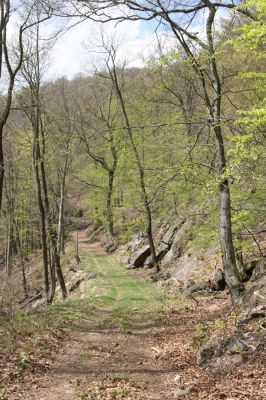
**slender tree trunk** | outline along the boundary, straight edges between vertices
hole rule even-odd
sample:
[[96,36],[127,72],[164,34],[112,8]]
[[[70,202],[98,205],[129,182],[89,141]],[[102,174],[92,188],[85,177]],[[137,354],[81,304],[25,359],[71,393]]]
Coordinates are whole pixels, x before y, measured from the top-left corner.
[[228,179],[223,176],[226,170],[226,162],[221,123],[221,103],[222,95],[221,84],[214,51],[212,28],[216,11],[215,7],[211,7],[209,10],[209,14],[207,22],[207,37],[209,49],[209,54],[211,66],[212,80],[212,84],[214,92],[214,100],[211,107],[209,109],[212,127],[215,135],[218,170],[218,174],[220,179],[219,188],[220,231],[220,238],[223,264],[224,266],[225,279],[230,292],[233,303],[237,303],[239,300],[242,288],[240,277],[237,268],[232,234],[231,215],[231,209],[230,188]]
[[25,298],[26,300],[28,296],[27,283],[25,267],[25,261],[23,253],[22,244],[20,238],[18,225],[17,225],[16,221],[13,221],[14,223],[16,234],[16,238],[19,256],[20,257],[22,276],[22,281]]
[[109,177],[108,183],[108,187],[106,201],[106,208],[107,222],[108,234],[111,242],[115,241],[114,240],[113,220],[112,200],[113,186],[114,178],[114,174],[113,170],[110,170],[108,174],[108,179]]
[[62,249],[62,244],[63,226],[63,218],[64,200],[64,184],[62,183],[60,190],[59,213],[58,211],[58,224],[57,243],[57,251],[60,255],[60,253]]
[[7,222],[6,239],[6,243],[5,260],[5,267],[7,276],[10,277],[11,275],[10,257],[10,252],[11,234],[11,225],[10,216],[7,217]]
[[49,234],[50,241],[53,249],[55,264],[56,271],[60,286],[62,294],[63,299],[66,299],[67,295],[67,292],[63,275],[61,266],[60,253],[58,253],[57,245],[56,232],[53,226],[50,210],[46,177],[45,169],[44,165],[45,149],[45,139],[42,125],[41,124],[41,117],[40,119],[42,143],[42,157],[40,161],[41,174],[43,193],[44,191],[44,200],[45,208],[47,219],[47,226]]
[[38,205],[40,217],[41,239],[42,251],[43,265],[43,269],[44,289],[46,300],[48,303],[49,295],[49,275],[48,256],[47,237],[46,230],[46,226],[45,209],[43,203],[41,188],[41,183],[39,175],[40,149],[39,149],[38,136],[35,131],[34,155],[33,159],[35,176],[36,188]]
[[128,116],[123,97],[118,81],[116,73],[115,62],[112,54],[113,70],[109,70],[110,75],[114,85],[121,108],[127,130],[133,153],[135,157],[138,169],[142,198],[145,211],[147,224],[146,228],[146,232],[148,239],[151,252],[153,266],[158,273],[160,271],[153,237],[152,230],[152,215],[147,193],[146,188],[144,174],[144,169],[141,163],[141,160],[134,139]]
[[0,212],[2,208],[3,186],[4,188],[4,175],[5,167],[4,163],[3,144],[3,128],[4,127],[0,126]]
[[51,285],[51,287],[49,295],[49,302],[52,303],[52,301],[53,301],[56,289],[56,273],[55,260],[54,253],[52,256],[51,251],[51,250],[49,247],[49,257],[50,263],[49,261],[50,267]]

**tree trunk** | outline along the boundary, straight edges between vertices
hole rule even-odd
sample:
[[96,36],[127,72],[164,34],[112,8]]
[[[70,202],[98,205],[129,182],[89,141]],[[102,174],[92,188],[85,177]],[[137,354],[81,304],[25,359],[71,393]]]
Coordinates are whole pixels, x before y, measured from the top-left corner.
[[44,164],[45,152],[46,154],[45,145],[45,138],[41,118],[39,115],[40,129],[42,141],[42,156],[40,160],[41,177],[42,183],[42,187],[44,195],[44,199],[45,209],[47,220],[47,225],[49,236],[50,241],[53,251],[56,271],[58,278],[62,294],[63,299],[66,299],[67,295],[67,292],[63,275],[61,267],[60,252],[58,253],[56,234],[53,224],[51,215],[49,202],[47,185],[45,168]]
[[212,83],[214,94],[212,103],[208,100],[211,123],[215,136],[217,161],[218,167],[218,175],[220,180],[219,187],[219,202],[220,224],[220,239],[223,263],[224,267],[225,279],[230,292],[233,303],[237,303],[239,300],[242,288],[241,282],[237,267],[232,235],[231,214],[231,209],[230,188],[228,179],[223,176],[226,170],[226,162],[221,123],[221,102],[222,96],[221,83],[215,57],[215,52],[213,42],[213,35],[212,30],[216,9],[215,7],[210,7],[207,22],[207,39],[208,41]]
[[220,210],[220,239],[221,243],[222,257],[224,268],[225,280],[230,292],[233,304],[238,302],[241,294],[242,286],[238,270],[236,265],[236,261],[235,254],[232,237],[231,218],[230,195],[229,184],[226,178],[219,186]]
[[108,182],[108,187],[106,201],[106,207],[107,223],[108,235],[111,243],[115,242],[114,241],[113,219],[112,200],[113,185],[114,177],[114,173],[111,169],[108,174],[109,181]]
[[14,224],[16,233],[16,237],[18,249],[19,257],[20,257],[22,276],[22,281],[25,298],[26,300],[28,297],[27,282],[25,268],[25,262],[23,253],[22,244],[20,238],[18,225],[14,219]]
[[141,160],[134,139],[128,116],[123,97],[118,81],[116,73],[116,68],[114,60],[114,56],[115,55],[111,54],[113,65],[113,69],[112,71],[109,69],[110,76],[114,85],[121,108],[127,130],[133,153],[135,157],[138,169],[139,175],[142,198],[145,211],[147,224],[146,231],[148,239],[151,252],[153,266],[158,273],[160,271],[153,237],[152,230],[152,215],[147,193],[146,188],[144,176],[144,169],[141,163]]
[[42,198],[41,189],[41,184],[39,174],[40,150],[39,151],[38,134],[36,138],[36,134],[35,132],[34,155],[33,159],[35,176],[38,206],[40,215],[41,240],[42,249],[43,267],[44,291],[46,297],[46,301],[48,302],[49,294],[49,277],[48,256],[47,239],[46,228],[46,224],[45,211]]
[[2,209],[2,199],[3,195],[4,179],[4,173],[5,167],[4,163],[3,144],[3,128],[1,125],[0,130],[0,212]]

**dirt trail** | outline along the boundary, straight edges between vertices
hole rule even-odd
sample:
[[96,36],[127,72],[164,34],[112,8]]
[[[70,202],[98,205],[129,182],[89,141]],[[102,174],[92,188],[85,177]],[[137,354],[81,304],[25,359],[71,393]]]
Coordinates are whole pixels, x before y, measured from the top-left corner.
[[[166,362],[158,360],[158,346],[165,329],[152,319],[140,317],[136,311],[132,320],[132,327],[121,332],[121,327],[115,325],[105,327],[104,322],[111,316],[112,312],[120,298],[119,288],[116,289],[114,300],[110,306],[104,308],[88,320],[78,326],[67,340],[43,376],[37,376],[36,379],[25,380],[18,390],[7,398],[11,400],[23,399],[54,400],[99,399],[103,400],[114,399],[151,399],[155,400],[173,398],[168,396],[170,382],[175,374],[173,370],[169,369]],[[105,254],[100,243],[91,243],[83,233],[79,233],[79,245],[83,252],[92,252],[95,257],[94,261],[100,266],[97,256]]]
[[[146,302],[155,301],[156,288],[150,284],[143,284],[144,279],[119,267],[113,257],[104,255],[100,243],[91,243],[82,232],[79,236],[80,247],[83,253],[82,264],[95,269],[101,277],[95,283],[98,291],[99,301],[95,313],[88,319],[76,326],[70,337],[62,343],[62,347],[51,363],[48,370],[41,375],[34,373],[30,376],[26,374],[15,388],[8,396],[8,400],[122,400],[175,400],[180,398],[184,400],[264,400],[266,396],[266,346],[263,342],[254,353],[245,357],[245,361],[234,369],[229,368],[221,369],[218,374],[213,371],[200,369],[196,366],[197,347],[215,331],[221,337],[231,334],[230,322],[224,319],[231,307],[229,297],[224,293],[212,298],[200,298],[197,306],[194,304],[178,310],[173,308],[166,312],[159,314],[159,319],[150,311]],[[148,289],[154,292],[147,295]],[[105,303],[100,302],[104,297]]]
[[79,248],[81,248],[85,251],[88,251],[95,252],[98,254],[103,254],[105,253],[102,245],[100,241],[96,242],[92,242],[91,239],[89,239],[86,233],[86,230],[82,231],[78,231],[77,233],[73,233],[72,236],[73,240],[76,241],[78,237],[78,240]]

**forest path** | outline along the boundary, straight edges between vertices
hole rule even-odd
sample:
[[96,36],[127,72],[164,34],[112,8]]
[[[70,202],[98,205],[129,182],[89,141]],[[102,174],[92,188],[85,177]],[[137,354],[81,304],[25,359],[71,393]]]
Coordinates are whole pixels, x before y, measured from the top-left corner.
[[167,368],[167,364],[158,359],[158,352],[160,337],[164,335],[164,327],[160,320],[162,300],[155,285],[134,271],[127,271],[113,256],[105,255],[99,243],[91,243],[82,233],[78,236],[81,253],[81,267],[90,272],[96,272],[97,277],[88,281],[86,288],[82,288],[81,297],[88,296],[93,299],[94,310],[90,317],[75,326],[71,335],[63,344],[50,367],[42,376],[36,377],[35,381],[25,381],[20,391],[10,395],[8,399],[68,400],[89,399],[93,400],[130,399],[145,400],[170,399],[169,383],[173,380],[175,373]]

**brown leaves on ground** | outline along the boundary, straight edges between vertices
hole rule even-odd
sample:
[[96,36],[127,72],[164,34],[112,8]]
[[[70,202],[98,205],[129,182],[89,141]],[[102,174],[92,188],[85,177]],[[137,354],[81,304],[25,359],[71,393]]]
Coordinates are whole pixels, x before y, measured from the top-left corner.
[[[85,330],[77,336],[74,347],[71,337],[65,343],[61,352],[56,358],[48,373],[36,367],[23,372],[10,387],[11,399],[23,399],[80,400],[113,400],[117,399],[132,400],[177,400],[266,400],[266,358],[265,331],[258,320],[251,321],[239,334],[244,333],[256,338],[257,346],[255,353],[243,355],[243,362],[239,364],[224,365],[218,363],[217,368],[198,368],[197,363],[197,352],[201,345],[211,337],[220,338],[234,334],[237,312],[231,309],[230,300],[224,293],[221,297],[203,297],[198,299],[199,303],[197,307],[191,306],[164,314],[159,324],[154,325],[152,321],[145,321],[145,329],[143,329],[141,320],[136,320],[130,335],[110,329],[95,331],[95,326],[91,333]],[[88,357],[78,361],[77,353],[84,351],[84,344],[88,343],[93,337],[96,342],[88,346]],[[65,359],[71,367],[67,373],[60,375],[60,367]],[[39,397],[35,395],[38,387],[42,388]],[[88,375],[84,374],[82,363],[88,371]],[[72,378],[72,367],[77,369]],[[54,377],[53,367],[59,376]],[[70,388],[67,395],[64,391],[66,387]],[[51,397],[55,390],[57,397]],[[42,398],[42,390],[46,391]],[[55,345],[52,338],[51,346]],[[114,363],[115,367],[108,367]]]
[[106,376],[100,380],[96,380],[91,383],[88,389],[79,390],[77,384],[77,391],[76,393],[77,399],[100,400],[114,400],[118,399],[131,400],[143,400],[150,399],[148,392],[147,394],[148,385],[144,383],[142,384],[132,381],[126,378],[119,377],[115,375],[111,377]]

